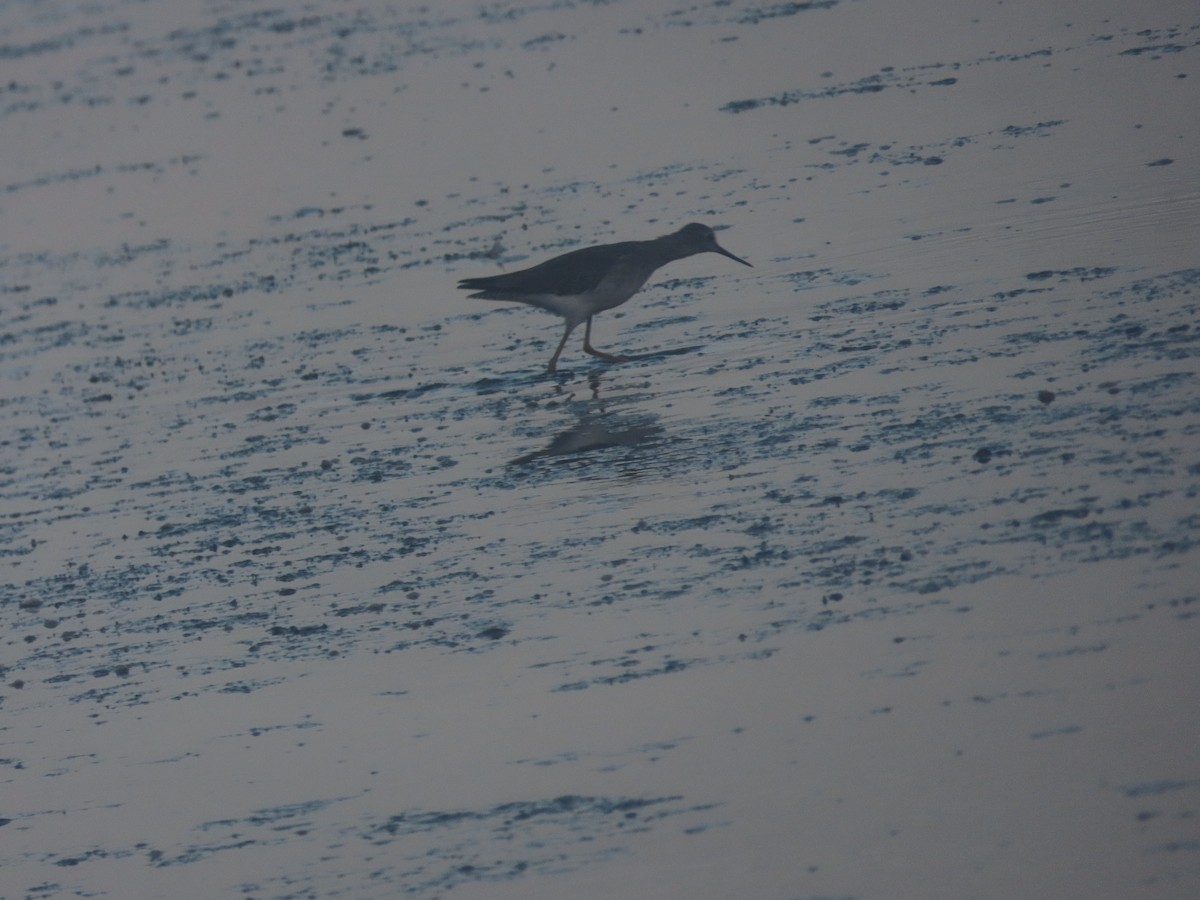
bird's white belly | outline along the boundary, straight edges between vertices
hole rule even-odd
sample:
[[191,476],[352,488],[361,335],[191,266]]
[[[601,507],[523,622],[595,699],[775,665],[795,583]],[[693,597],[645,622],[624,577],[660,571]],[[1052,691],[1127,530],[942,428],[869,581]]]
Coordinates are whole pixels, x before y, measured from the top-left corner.
[[616,271],[604,280],[596,288],[582,296],[592,313],[613,308],[624,303],[643,287],[650,276],[635,272],[624,272]]
[[596,288],[580,294],[570,295],[542,294],[525,296],[521,301],[558,314],[574,324],[580,323],[599,312],[611,309],[624,303],[638,291],[649,278],[649,274],[625,269],[614,270]]

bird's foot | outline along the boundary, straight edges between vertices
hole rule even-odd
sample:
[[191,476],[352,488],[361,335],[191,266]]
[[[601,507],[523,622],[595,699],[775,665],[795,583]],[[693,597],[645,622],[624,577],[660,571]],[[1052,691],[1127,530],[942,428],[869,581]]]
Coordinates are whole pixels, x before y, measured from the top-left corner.
[[591,355],[612,363],[622,363],[631,361],[630,357],[608,353],[586,345],[583,350]]

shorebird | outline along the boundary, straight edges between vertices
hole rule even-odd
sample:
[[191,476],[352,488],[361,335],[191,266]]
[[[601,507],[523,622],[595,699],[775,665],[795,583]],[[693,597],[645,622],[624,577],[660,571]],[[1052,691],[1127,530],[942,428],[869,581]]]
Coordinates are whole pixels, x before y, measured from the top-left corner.
[[493,276],[461,279],[458,288],[476,291],[469,297],[524,303],[561,316],[565,321],[564,333],[546,369],[552,374],[569,336],[579,324],[586,323],[583,348],[587,353],[610,362],[626,362],[628,358],[598,350],[589,343],[592,319],[596,313],[622,305],[642,288],[654,271],[670,262],[704,252],[718,253],[747,266],[752,264],[720,247],[712,229],[702,224],[692,223],[671,234],[647,241],[628,241],[574,250],[527,269]]

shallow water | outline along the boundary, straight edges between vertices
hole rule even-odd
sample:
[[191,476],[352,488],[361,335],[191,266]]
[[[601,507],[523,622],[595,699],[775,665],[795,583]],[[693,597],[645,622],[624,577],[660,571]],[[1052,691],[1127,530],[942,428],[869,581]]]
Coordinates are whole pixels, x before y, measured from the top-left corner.
[[[807,4],[536,4],[280,9],[238,3],[41,5],[0,10],[0,118],[7,137],[0,211],[0,439],[4,805],[3,896],[856,897],[1193,896],[1200,882],[1196,628],[1200,469],[1200,206],[1194,90],[1200,21],[1188,4],[889,4],[833,1]],[[649,237],[705,220],[754,270],[709,254],[673,263],[627,306],[597,318],[595,343],[636,357],[613,367],[568,346],[556,377],[542,374],[561,327],[544,313],[464,298],[453,284],[595,242]]]

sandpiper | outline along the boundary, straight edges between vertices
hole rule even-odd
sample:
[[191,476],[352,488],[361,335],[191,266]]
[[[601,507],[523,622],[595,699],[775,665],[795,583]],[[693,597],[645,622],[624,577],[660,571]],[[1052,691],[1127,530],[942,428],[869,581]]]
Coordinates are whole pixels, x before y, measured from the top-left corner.
[[623,304],[642,288],[654,271],[672,261],[705,252],[715,252],[748,266],[752,264],[720,247],[712,229],[702,224],[692,223],[671,234],[647,241],[628,241],[574,250],[527,269],[493,276],[462,279],[457,287],[475,291],[470,297],[524,303],[561,316],[565,321],[565,331],[546,369],[552,373],[570,334],[580,323],[586,323],[583,348],[587,353],[610,362],[625,362],[628,358],[601,351],[591,346],[590,333],[593,315]]

